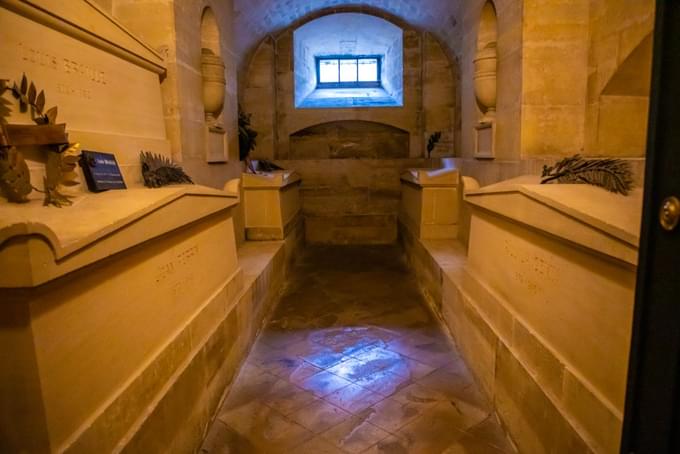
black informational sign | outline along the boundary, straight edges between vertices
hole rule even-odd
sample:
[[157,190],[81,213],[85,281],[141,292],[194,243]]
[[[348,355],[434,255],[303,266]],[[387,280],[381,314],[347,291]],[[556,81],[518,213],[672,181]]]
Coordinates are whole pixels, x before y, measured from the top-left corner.
[[111,189],[127,189],[121,174],[119,167],[113,154],[90,151],[82,151],[80,163],[86,179],[89,190],[93,192],[99,192]]

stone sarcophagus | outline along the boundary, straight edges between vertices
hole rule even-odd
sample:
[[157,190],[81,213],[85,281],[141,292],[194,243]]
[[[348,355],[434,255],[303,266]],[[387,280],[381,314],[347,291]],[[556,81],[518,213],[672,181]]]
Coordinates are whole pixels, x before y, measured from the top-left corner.
[[[141,427],[159,417],[156,413],[168,395],[168,390],[180,385],[184,373],[197,374],[196,368],[205,368],[204,343],[228,313],[228,306],[242,287],[242,279],[237,259],[231,210],[238,200],[221,191],[195,186],[182,186],[154,190],[136,189],[81,196],[69,209],[46,209],[37,201],[22,206],[0,204],[0,312],[3,322],[0,332],[0,401],[0,445],[6,452],[105,452],[135,442]],[[207,385],[195,374],[197,390]],[[177,414],[179,422],[187,415]]]
[[[83,184],[69,190],[74,205],[65,208],[43,207],[41,194],[31,193],[26,204],[11,204],[0,196],[0,452],[189,452],[196,449],[239,360],[232,346],[238,343],[238,321],[233,307],[242,288],[242,272],[238,262],[232,210],[238,202],[238,195],[196,185],[181,185],[155,189],[143,188],[139,154],[142,149],[170,158],[170,144],[166,135],[159,77],[166,71],[162,57],[88,0],[0,1],[0,79],[21,80],[23,72],[45,94],[48,107],[56,105],[70,142],[79,142],[82,149],[114,154],[129,189],[90,194]],[[12,108],[2,116],[10,124],[30,124],[32,119],[20,111],[6,92],[1,103]],[[42,180],[41,149],[24,148],[33,183]]]
[[587,185],[539,185],[539,177],[521,177],[467,193],[466,198],[472,213],[465,279],[460,280],[458,297],[448,295],[443,311],[479,379],[494,398],[498,412],[521,450],[528,452],[618,452],[624,406],[633,311],[639,235],[642,192],[639,188],[626,197]]
[[453,239],[458,236],[460,185],[460,175],[457,169],[450,167],[445,167],[440,169],[409,169],[401,175],[401,198],[399,216],[399,221],[411,231],[415,237],[422,239]]
[[300,187],[301,179],[299,175],[293,171],[276,171],[254,174],[246,173],[242,174],[243,194],[243,199],[245,215],[246,239],[251,240],[280,240],[285,239],[289,232],[298,226],[300,219],[301,202],[300,197]]

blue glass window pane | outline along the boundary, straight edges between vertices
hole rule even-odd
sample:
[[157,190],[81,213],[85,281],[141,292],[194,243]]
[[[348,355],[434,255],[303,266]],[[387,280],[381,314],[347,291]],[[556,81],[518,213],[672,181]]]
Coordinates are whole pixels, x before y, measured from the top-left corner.
[[358,80],[361,82],[376,82],[379,80],[378,75],[378,59],[360,59],[358,62]]
[[357,82],[357,60],[340,60],[340,82]]
[[338,60],[321,60],[319,63],[319,83],[335,83],[339,82],[339,64]]

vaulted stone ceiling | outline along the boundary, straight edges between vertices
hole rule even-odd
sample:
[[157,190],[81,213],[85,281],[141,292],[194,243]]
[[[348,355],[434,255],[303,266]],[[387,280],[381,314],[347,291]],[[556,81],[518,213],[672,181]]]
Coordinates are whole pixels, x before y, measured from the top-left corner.
[[367,7],[371,10],[381,10],[415,26],[432,32],[452,49],[458,30],[457,12],[459,0],[312,0],[234,0],[234,9],[236,14],[235,35],[237,49],[241,56],[247,55],[257,43],[269,34],[274,34],[301,19],[317,11],[335,7]]

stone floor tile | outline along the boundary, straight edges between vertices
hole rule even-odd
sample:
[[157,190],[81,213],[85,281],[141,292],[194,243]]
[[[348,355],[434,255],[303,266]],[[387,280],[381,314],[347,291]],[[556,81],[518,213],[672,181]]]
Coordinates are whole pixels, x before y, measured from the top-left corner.
[[322,437],[332,443],[337,447],[349,453],[361,453],[391,434],[366,421],[363,418],[354,416],[321,434]]
[[353,383],[346,379],[327,371],[321,371],[300,382],[299,386],[319,397],[324,397]]
[[445,405],[439,404],[429,408],[422,414],[413,421],[407,424],[399,430],[398,437],[406,447],[409,454],[426,454],[441,453],[453,446],[467,434],[451,425],[451,421],[455,419],[457,411],[452,408],[447,408]]
[[313,438],[298,446],[294,449],[294,453],[305,454],[346,454],[346,452],[338,448],[330,442],[323,438],[319,436]]
[[470,374],[453,374],[440,369],[433,372],[418,380],[417,383],[439,392],[448,397],[459,397],[464,394],[468,394],[464,391],[469,387],[474,385],[474,380]]
[[286,330],[268,326],[263,331],[259,337],[258,340],[271,348],[278,349],[284,349],[288,346],[306,340],[312,330],[304,329],[294,329]]
[[287,377],[294,371],[304,364],[304,360],[296,356],[290,355],[283,350],[276,350],[272,349],[265,353],[261,352],[255,359],[255,364],[261,369],[265,370],[270,373],[282,377]]
[[376,330],[366,326],[345,326],[343,327],[333,327],[317,331],[310,335],[310,340],[316,343],[327,347],[339,352],[346,352],[359,350],[368,346],[382,341],[381,337],[376,336]]
[[432,372],[435,368],[392,351],[381,348],[365,349],[352,356],[379,370],[387,370],[392,373],[402,376],[410,380],[416,380],[425,376]]
[[354,382],[366,376],[381,370],[376,364],[370,364],[353,357],[327,369],[330,372]]
[[400,401],[390,397],[379,402],[362,413],[366,420],[379,427],[391,433],[397,433],[400,428],[417,418],[429,406],[433,404],[404,401]]
[[385,398],[379,394],[362,387],[355,384],[351,384],[324,397],[325,400],[353,414],[356,414],[362,411]]
[[350,413],[323,400],[319,399],[298,410],[289,416],[290,419],[315,433],[320,433],[336,425],[352,416]]
[[512,451],[503,451],[487,443],[482,439],[470,436],[468,433],[454,444],[445,449],[442,454],[507,454]]
[[386,397],[391,395],[410,384],[409,378],[394,374],[386,370],[381,370],[365,376],[355,381],[356,384]]
[[471,428],[466,431],[470,436],[483,441],[487,444],[492,446],[503,453],[510,454],[516,452],[511,442],[501,426],[497,416],[492,413],[489,417],[477,425]]
[[400,454],[471,453],[510,454],[515,452],[493,412],[491,405],[474,382],[456,347],[429,312],[415,280],[406,267],[399,249],[393,246],[329,247],[307,247],[289,275],[285,290],[269,322],[259,336],[209,431],[202,448],[204,454],[223,453],[343,453],[362,452]]
[[271,453],[285,452],[313,437],[313,433],[300,425],[288,419],[277,411],[262,403],[256,401],[235,409],[222,412],[218,419],[234,432],[230,436],[238,446],[249,447],[255,452]]
[[284,374],[279,374],[278,376],[289,381],[294,384],[300,386],[301,383],[308,378],[324,370],[320,368],[304,361],[295,368],[296,369],[289,370]]
[[265,397],[261,398],[262,402],[268,406],[275,409],[285,415],[287,415],[318,399],[315,395],[284,380],[280,379],[274,385],[271,390],[267,393]]
[[372,446],[367,450],[361,454],[411,454],[405,441],[393,435],[390,435]]
[[387,347],[388,350],[394,351],[415,360],[433,367],[438,368],[449,363],[458,357],[458,353],[452,347],[449,343],[443,340],[439,340],[420,334],[399,338],[390,342]]
[[222,407],[223,410],[237,408],[259,400],[268,394],[279,378],[266,372],[251,376],[240,374],[231,389]]
[[331,367],[351,357],[341,352],[337,352],[330,348],[308,341],[302,341],[286,347],[285,351],[288,355],[297,356],[306,361],[314,365],[323,369]]

